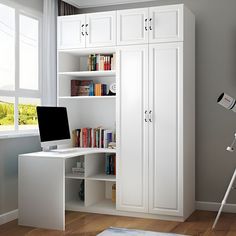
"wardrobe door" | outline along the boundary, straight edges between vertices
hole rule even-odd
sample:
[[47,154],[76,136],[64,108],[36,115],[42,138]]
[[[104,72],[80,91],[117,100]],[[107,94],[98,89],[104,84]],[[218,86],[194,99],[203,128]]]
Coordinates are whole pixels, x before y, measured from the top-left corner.
[[58,17],[58,48],[61,49],[68,49],[85,48],[85,15],[74,15],[70,16],[64,16]]
[[149,8],[149,42],[151,43],[166,42],[172,42],[183,41],[183,4],[179,4],[177,5],[163,6],[157,7],[153,7]]
[[143,44],[148,43],[148,8],[143,8],[139,9],[123,10],[117,11],[117,45],[124,45],[139,44]]
[[119,48],[117,55],[118,64],[117,87],[117,169],[117,209],[119,210],[139,212],[148,212],[148,126],[146,114],[147,112],[148,96],[147,92],[148,88],[148,45],[139,45],[137,46],[124,46]]
[[182,151],[182,115],[183,111],[182,104],[182,99],[183,61],[183,43],[169,43],[165,44],[149,45],[150,84],[149,91],[150,120],[149,125],[149,212],[151,213],[181,216],[183,214],[182,209],[183,168]]
[[86,32],[85,30],[86,38],[86,47],[96,47],[111,46],[115,46],[116,44],[116,12],[114,11],[110,11],[106,12],[103,12],[87,14],[86,17],[86,26],[85,24]]

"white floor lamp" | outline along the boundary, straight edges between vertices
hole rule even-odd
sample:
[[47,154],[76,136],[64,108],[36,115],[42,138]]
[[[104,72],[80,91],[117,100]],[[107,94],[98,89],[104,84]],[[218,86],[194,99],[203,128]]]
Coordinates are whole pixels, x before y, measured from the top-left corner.
[[[229,184],[223,199],[221,203],[221,205],[215,220],[213,225],[212,228],[214,229],[218,221],[224,206],[226,203],[226,202],[231,190],[236,188],[233,186],[236,176],[236,168]],[[236,100],[224,93],[222,93],[219,97],[217,101],[218,103],[227,109],[236,112]],[[236,132],[234,135],[234,139],[231,145],[226,148],[227,151],[231,152],[235,151],[233,147],[236,141]]]

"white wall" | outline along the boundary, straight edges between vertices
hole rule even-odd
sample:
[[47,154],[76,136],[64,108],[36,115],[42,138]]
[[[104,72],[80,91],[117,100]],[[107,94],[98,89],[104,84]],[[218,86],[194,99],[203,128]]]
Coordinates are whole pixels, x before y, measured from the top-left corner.
[[[40,150],[39,137],[29,137],[9,139],[0,139],[0,215],[7,212],[14,210],[18,208],[18,185],[18,157],[17,159],[18,154],[32,152]],[[26,7],[42,12],[43,10],[43,0],[15,0],[16,3],[24,5]]]

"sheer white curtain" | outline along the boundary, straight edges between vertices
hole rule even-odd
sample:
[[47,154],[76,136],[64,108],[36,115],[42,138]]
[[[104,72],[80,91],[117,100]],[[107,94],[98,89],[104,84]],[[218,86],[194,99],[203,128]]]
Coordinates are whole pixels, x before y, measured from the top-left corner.
[[42,87],[42,105],[56,106],[57,102],[57,64],[57,22],[58,4],[58,0],[44,0],[43,19],[43,75],[42,82],[43,80]]

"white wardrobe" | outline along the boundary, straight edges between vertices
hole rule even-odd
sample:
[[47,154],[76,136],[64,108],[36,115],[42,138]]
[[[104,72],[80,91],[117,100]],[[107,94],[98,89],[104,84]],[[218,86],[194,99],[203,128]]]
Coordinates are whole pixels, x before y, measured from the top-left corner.
[[194,108],[195,101],[194,56],[194,17],[191,12],[182,5],[117,11],[118,33],[118,49],[118,83],[119,93],[117,113],[119,145],[118,156],[118,206],[119,210],[186,217],[194,208],[194,191],[195,187],[194,180]]
[[[117,142],[116,159],[117,163],[116,190],[116,214],[136,216],[180,220],[184,220],[195,210],[195,19],[193,13],[182,4],[163,6],[78,15],[74,16],[59,17],[58,24],[59,29],[58,40],[59,53],[72,53],[85,55],[88,49],[88,54],[111,51],[116,53],[116,79],[117,91],[114,105]],[[98,119],[102,119],[102,113],[98,113]],[[88,98],[88,107],[91,100]],[[76,127],[76,123],[71,126]]]

